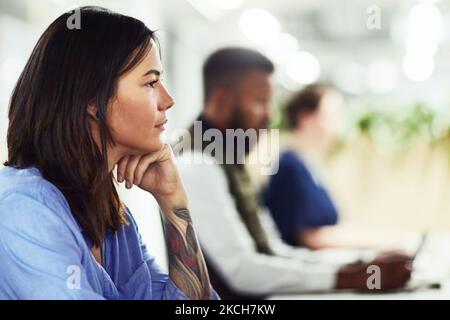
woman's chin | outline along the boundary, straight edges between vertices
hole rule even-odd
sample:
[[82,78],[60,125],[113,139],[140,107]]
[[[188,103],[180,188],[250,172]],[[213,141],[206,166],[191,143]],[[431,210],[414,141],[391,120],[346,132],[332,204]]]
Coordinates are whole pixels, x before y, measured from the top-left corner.
[[162,149],[164,145],[164,141],[163,143],[162,139],[157,140],[159,141],[153,141],[152,143],[145,147],[145,153],[151,153],[156,152]]
[[127,153],[131,155],[146,154],[157,152],[163,148],[164,144],[163,140],[159,138],[155,139],[151,139],[153,140],[151,142],[143,143],[138,143],[140,144],[135,143],[132,145],[128,145],[125,149],[129,151]]

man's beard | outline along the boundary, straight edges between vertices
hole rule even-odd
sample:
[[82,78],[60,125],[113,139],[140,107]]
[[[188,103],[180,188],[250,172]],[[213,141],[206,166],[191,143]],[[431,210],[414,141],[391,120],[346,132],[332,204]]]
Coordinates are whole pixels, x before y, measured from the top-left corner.
[[249,127],[249,125],[245,123],[245,117],[242,113],[241,111],[242,109],[240,105],[235,105],[233,114],[232,114],[229,128],[234,130],[238,129],[242,129],[245,131],[249,129],[253,129],[258,130],[263,129],[267,129],[269,125],[269,119],[265,118],[259,123],[257,127]]
[[[256,141],[252,141],[247,137],[245,137],[244,144],[244,152],[247,156],[255,146],[260,138],[260,134],[259,130],[268,128],[268,119],[263,119],[260,124],[256,127],[249,127],[249,125],[245,123],[245,117],[240,110],[242,110],[240,105],[235,105],[234,111],[232,115],[230,124],[229,128],[235,130],[241,129],[245,132],[250,129],[256,131]],[[235,140],[234,150],[237,150],[236,142]],[[239,157],[237,154],[234,156]]]

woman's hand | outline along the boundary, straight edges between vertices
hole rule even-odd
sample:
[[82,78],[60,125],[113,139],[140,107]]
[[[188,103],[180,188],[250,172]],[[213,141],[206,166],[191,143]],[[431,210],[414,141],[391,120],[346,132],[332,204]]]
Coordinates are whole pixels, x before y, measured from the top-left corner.
[[211,287],[205,261],[196,236],[187,204],[187,198],[176,166],[172,150],[167,143],[162,149],[155,153],[131,156],[127,156],[121,159],[118,164],[118,182],[125,181],[128,189],[135,185],[149,192],[156,198],[163,214],[164,232],[167,244],[169,260],[169,275],[173,282],[191,299],[211,299]]
[[170,145],[165,144],[162,149],[154,153],[138,155],[128,156],[123,157],[118,163],[117,174],[119,182],[126,181],[126,188],[130,189],[134,185],[151,193],[158,202],[161,208],[187,208],[187,200],[186,193],[182,184],[180,176],[176,167],[173,153]]

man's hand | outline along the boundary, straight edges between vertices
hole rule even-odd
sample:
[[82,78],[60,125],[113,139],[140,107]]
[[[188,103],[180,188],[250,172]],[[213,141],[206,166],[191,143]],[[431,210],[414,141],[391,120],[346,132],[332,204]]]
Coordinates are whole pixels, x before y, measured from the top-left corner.
[[[345,266],[338,272],[337,289],[355,289],[359,291],[370,292],[377,292],[397,289],[405,286],[411,277],[412,267],[412,258],[407,255],[399,253],[386,253],[377,257],[373,260],[369,262],[351,264]],[[367,282],[372,273],[367,270],[371,266],[378,266],[380,270],[380,289],[370,289]]]

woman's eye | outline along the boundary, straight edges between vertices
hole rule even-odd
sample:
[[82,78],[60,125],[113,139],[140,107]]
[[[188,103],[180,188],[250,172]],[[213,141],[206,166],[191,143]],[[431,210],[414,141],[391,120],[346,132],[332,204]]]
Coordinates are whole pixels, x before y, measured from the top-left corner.
[[147,87],[155,88],[155,86],[159,80],[155,80],[153,81],[152,81],[146,84]]

